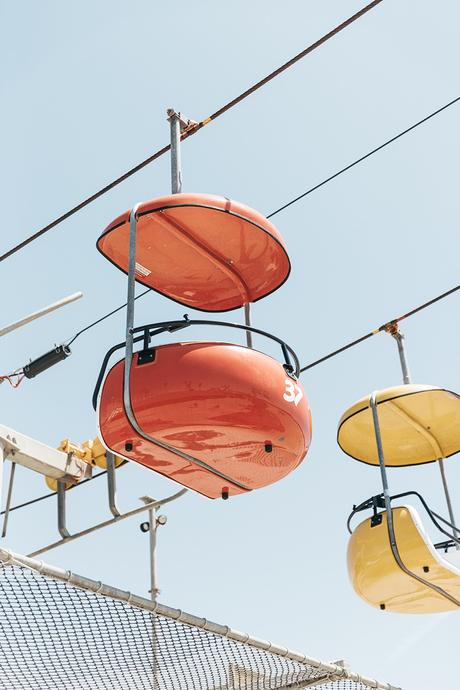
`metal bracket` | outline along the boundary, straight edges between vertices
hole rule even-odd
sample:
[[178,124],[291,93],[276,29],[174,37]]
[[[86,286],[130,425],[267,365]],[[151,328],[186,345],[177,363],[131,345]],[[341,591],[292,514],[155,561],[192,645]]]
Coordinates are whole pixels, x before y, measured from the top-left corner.
[[172,107],[167,109],[168,120],[176,119],[178,121],[180,129],[180,133],[182,134],[193,127],[195,127],[199,123],[191,119],[185,117],[181,112],[176,112]]

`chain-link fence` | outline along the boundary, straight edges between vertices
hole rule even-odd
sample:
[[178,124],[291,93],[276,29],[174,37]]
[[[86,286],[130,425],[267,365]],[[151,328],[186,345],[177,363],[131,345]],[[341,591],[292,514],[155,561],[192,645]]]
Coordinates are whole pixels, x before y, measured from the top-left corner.
[[395,690],[387,684],[364,678],[339,665],[326,664],[205,620],[51,566],[0,549],[0,690],[145,690],[294,690],[302,688],[361,690],[368,687]]

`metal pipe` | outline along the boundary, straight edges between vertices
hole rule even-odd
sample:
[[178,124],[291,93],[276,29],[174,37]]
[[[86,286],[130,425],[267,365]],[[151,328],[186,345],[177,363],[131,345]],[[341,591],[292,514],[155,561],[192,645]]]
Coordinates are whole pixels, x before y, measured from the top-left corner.
[[[389,333],[393,336],[397,343],[399,356],[403,375],[403,380],[404,384],[410,384],[411,380],[404,343],[405,336],[400,332],[397,324],[391,326]],[[434,440],[439,449],[440,456],[438,458],[439,468],[446,502],[449,516],[454,529],[454,534],[460,534],[459,530],[457,529],[449,490],[444,465],[444,459],[442,456],[442,452],[436,440],[431,434],[428,435],[434,439]],[[460,550],[460,545],[456,543],[456,550]]]
[[3,486],[3,473],[4,469],[5,451],[5,447],[4,443],[0,438],[0,509],[1,507],[2,492]]
[[66,499],[65,480],[59,479],[57,481],[57,495],[58,517],[58,530],[62,537],[66,540],[71,537],[66,525]]
[[[447,480],[445,472],[444,460],[443,458],[438,461],[440,471],[446,500],[450,521],[453,527],[453,531],[455,536],[459,536],[460,533],[456,526],[455,518],[452,505],[450,494],[448,487]],[[455,547],[458,552],[460,549],[460,544],[456,543]]]
[[114,517],[117,517],[121,515],[117,505],[116,490],[115,461],[113,452],[107,451],[106,454],[107,476],[108,499],[109,503],[109,507],[111,512]]
[[[243,305],[244,307],[245,325],[251,327],[251,307],[249,301]],[[252,331],[246,331],[246,337],[247,347],[253,349]]]
[[83,296],[83,292],[77,292],[66,297],[56,302],[26,316],[0,329],[0,337],[1,337],[19,328],[68,304],[79,299]]
[[150,592],[152,601],[155,601],[159,593],[157,586],[156,557],[157,535],[157,530],[158,526],[157,521],[157,508],[154,507],[149,510],[149,521],[150,529],[149,527],[150,565],[150,571],[151,575],[150,582]]
[[187,492],[187,489],[183,489],[178,492],[168,497],[140,507],[131,510],[117,517],[114,517],[84,530],[70,535],[58,541],[41,548],[30,553],[28,557],[33,557],[45,552],[51,550],[71,541],[73,541],[81,537],[99,530],[133,516],[150,509],[153,506],[160,506],[171,502],[179,498]]
[[387,519],[387,527],[390,545],[395,560],[400,569],[409,576],[424,585],[433,590],[453,603],[460,608],[460,601],[440,587],[425,579],[408,569],[402,560],[398,548],[394,528],[391,500],[389,493],[381,433],[376,402],[376,394],[374,391],[370,397],[370,404],[372,415],[380,469],[385,504],[385,508]]
[[176,113],[173,109],[168,109],[167,112],[170,125],[171,160],[171,186],[172,194],[181,193],[182,189],[181,149],[180,151],[181,133],[181,119],[180,114]]
[[397,343],[400,361],[403,377],[403,384],[411,384],[411,378],[408,366],[404,342],[404,335],[400,332],[396,326],[391,333]]
[[127,301],[126,324],[126,338],[125,355],[124,378],[123,395],[125,406],[130,404],[130,378],[131,364],[133,353],[133,333],[135,302],[135,278],[136,256],[137,215],[139,204],[136,204],[131,211],[130,218],[129,250],[128,271]]
[[2,534],[2,538],[6,537],[9,518],[12,496],[15,474],[16,467],[16,463],[12,460],[11,466],[6,504],[4,514]]

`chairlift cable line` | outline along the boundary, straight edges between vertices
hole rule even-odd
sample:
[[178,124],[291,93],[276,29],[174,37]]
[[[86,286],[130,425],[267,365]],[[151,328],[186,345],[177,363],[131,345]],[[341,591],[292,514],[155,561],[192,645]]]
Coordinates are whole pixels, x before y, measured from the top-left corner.
[[445,110],[460,101],[460,96],[459,96],[439,108],[409,127],[394,136],[330,176],[320,182],[271,213],[265,217],[269,219],[297,202],[341,175],[381,150]]
[[[209,116],[197,123],[193,122],[183,131],[180,138],[184,140],[196,133],[208,124],[218,118],[279,75],[332,38],[382,2],[384,0],[374,0],[327,33],[282,65],[233,99],[229,101]],[[172,149],[169,143],[144,160],[63,214],[10,249],[0,256],[0,263],[8,258],[60,224],[111,190]]]
[[[460,96],[445,104],[420,120],[362,156],[338,171],[323,180],[271,213],[265,217],[270,218],[296,203],[305,197],[328,183],[400,138],[460,101]],[[82,334],[110,316],[116,313],[125,307],[126,302],[110,312],[106,314],[76,333],[67,343],[69,346]],[[359,343],[372,335],[368,334],[355,342],[351,343],[345,347],[345,349]],[[136,300],[148,293],[151,289],[148,289],[136,296]],[[436,301],[451,293],[451,290],[446,295],[442,295],[432,301]],[[419,308],[424,308],[429,305],[423,305]],[[452,291],[456,291],[456,287]]]
[[320,358],[300,368],[300,374],[355,346],[381,332],[386,331],[397,324],[415,314],[431,306],[441,300],[460,290],[460,284],[418,306],[406,313],[389,321],[372,331],[356,339]]
[[[300,368],[300,374],[363,342],[382,331],[386,331],[393,326],[449,296],[460,290],[460,284],[453,288],[425,302],[402,315],[383,324],[379,327],[337,349],[318,359]],[[10,508],[10,512],[33,504],[50,497],[56,495],[57,492],[47,494]],[[103,471],[98,474],[84,480],[75,485],[71,489],[79,486],[98,477],[105,475],[107,471]],[[75,335],[71,341],[75,340],[78,335],[84,332],[96,324],[91,324]],[[125,306],[125,304],[102,318],[106,318]],[[137,299],[150,291],[150,289],[138,295]],[[101,319],[94,323],[100,323]],[[1,517],[5,511],[0,513]]]

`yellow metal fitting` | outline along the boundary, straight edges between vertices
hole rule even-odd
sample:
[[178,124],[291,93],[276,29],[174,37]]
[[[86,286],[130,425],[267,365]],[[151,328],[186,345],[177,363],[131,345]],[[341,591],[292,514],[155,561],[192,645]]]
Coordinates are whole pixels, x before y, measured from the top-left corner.
[[[69,439],[64,439],[57,448],[67,454],[71,453],[91,466],[103,469],[107,469],[107,461],[106,457],[107,451],[97,436],[94,440],[85,440],[80,446]],[[50,477],[45,477],[46,484],[51,491],[57,491],[57,480]],[[124,462],[123,458],[114,455],[114,463],[116,468]],[[75,483],[66,481],[65,486],[65,490],[69,489]]]

